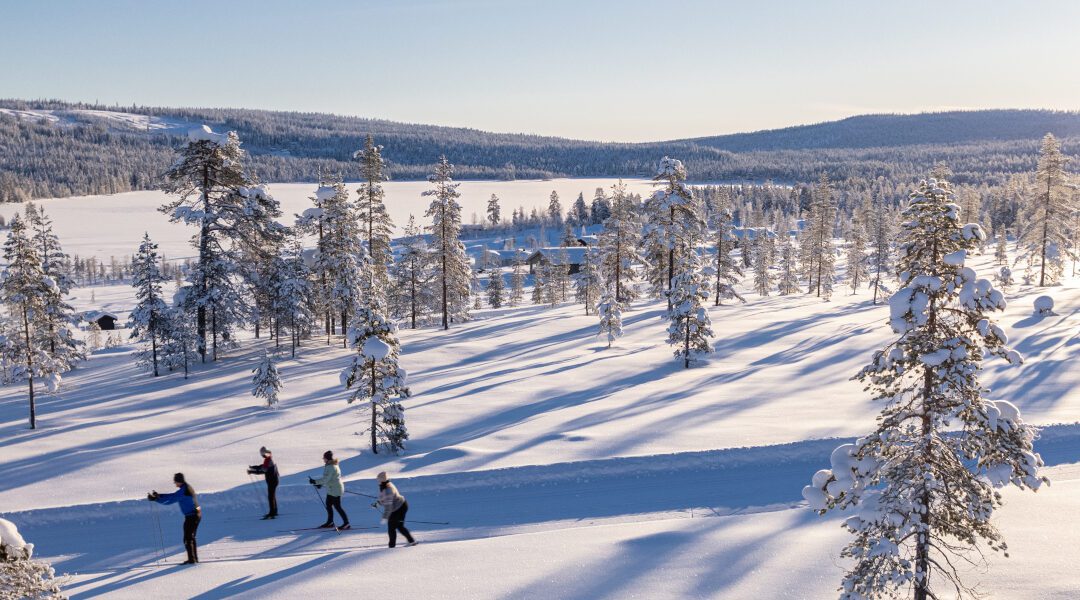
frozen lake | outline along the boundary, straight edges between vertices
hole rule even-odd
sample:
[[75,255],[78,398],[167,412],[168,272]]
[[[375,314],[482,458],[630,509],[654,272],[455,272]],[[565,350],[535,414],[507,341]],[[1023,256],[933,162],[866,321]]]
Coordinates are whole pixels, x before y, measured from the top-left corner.
[[[194,255],[189,241],[196,230],[192,227],[171,223],[158,209],[168,197],[160,191],[141,191],[110,195],[79,196],[34,201],[53,219],[55,229],[67,254],[108,260],[112,255],[118,258],[133,255],[144,232],[149,232],[169,261]],[[534,207],[546,210],[551,192],[558,191],[564,211],[568,210],[580,192],[590,204],[596,188],[601,187],[608,191],[619,180],[607,178],[563,178],[548,180],[487,181],[462,181],[460,187],[464,223],[470,223],[472,212],[482,219],[491,194],[499,196],[504,217],[508,218],[515,208],[524,207],[528,213]],[[384,184],[388,213],[400,229],[412,213],[421,225],[428,223],[424,213],[431,199],[420,195],[431,186],[427,181],[392,181]],[[311,206],[311,198],[317,186],[310,183],[280,183],[267,185],[280,204],[284,213],[282,221],[291,225],[294,215]],[[629,191],[644,194],[653,188],[652,181],[645,179],[625,179]],[[0,213],[8,220],[25,206],[17,204],[0,205]],[[357,183],[346,186],[355,197]]]

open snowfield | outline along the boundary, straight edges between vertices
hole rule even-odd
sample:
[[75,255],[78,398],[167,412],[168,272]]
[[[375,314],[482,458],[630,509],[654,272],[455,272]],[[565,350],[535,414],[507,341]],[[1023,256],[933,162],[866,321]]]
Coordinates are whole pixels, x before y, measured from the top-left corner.
[[[414,396],[405,402],[411,439],[403,456],[371,455],[355,408],[348,405],[337,375],[351,357],[339,340],[307,340],[296,360],[283,356],[279,365],[284,383],[280,409],[267,411],[250,393],[250,371],[269,340],[247,340],[217,364],[154,379],[134,367],[129,345],[99,352],[66,377],[62,392],[38,402],[39,430],[27,430],[24,387],[0,387],[0,510],[57,570],[72,575],[67,590],[76,598],[293,598],[389,594],[403,598],[775,598],[833,598],[845,564],[837,556],[847,537],[836,518],[819,518],[804,506],[800,491],[838,443],[872,429],[878,409],[850,378],[890,338],[887,308],[840,286],[830,303],[806,295],[761,297],[747,291],[748,303],[712,307],[716,353],[688,371],[670,356],[660,302],[639,302],[624,314],[625,335],[610,350],[595,336],[596,320],[577,305],[478,311],[474,321],[443,330],[402,331],[403,360]],[[993,396],[1017,403],[1028,421],[1045,427],[1037,446],[1054,484],[1034,494],[1009,490],[997,521],[1010,546],[1011,558],[992,556],[989,572],[970,574],[990,599],[1063,599],[1080,597],[1080,528],[1073,523],[1080,500],[1080,279],[1042,290],[1014,286],[1006,295],[1011,305],[999,321],[1027,362],[1016,368],[991,360],[983,378]],[[137,236],[123,207],[127,201],[161,229],[150,232],[182,247],[191,231],[152,211],[161,198],[136,193],[46,206],[69,253],[85,248],[134,248]],[[321,471],[320,455],[328,448],[338,455],[349,492],[373,494],[375,473],[389,470],[410,502],[409,522],[421,545],[389,551],[369,499],[355,494],[344,497],[355,531],[294,531],[321,523],[325,514],[306,478]],[[181,568],[180,511],[145,502],[149,489],[170,490],[173,472],[183,471],[198,492],[205,513],[199,534],[201,565]],[[254,486],[244,471],[263,444],[272,449],[282,471],[279,520],[258,521],[265,510],[262,482]],[[128,285],[74,289],[75,308],[112,310],[125,319],[133,297]],[[388,190],[388,205],[398,223],[406,201],[421,208],[423,183],[398,183],[416,188],[400,196]],[[299,211],[310,185],[272,187],[288,213]],[[522,195],[542,205],[555,182],[468,183],[472,186],[534,186]],[[1057,316],[1032,317],[1032,301],[1043,292],[1055,297]],[[608,182],[566,179],[576,185],[563,202]],[[972,261],[983,276],[990,275],[989,256]],[[512,193],[498,191],[506,208],[519,204]],[[160,519],[166,554],[163,563],[155,517]],[[491,192],[469,191],[479,207]]]
[[[159,191],[139,191],[119,194],[46,199],[35,201],[54,220],[54,228],[68,254],[108,261],[110,257],[123,258],[135,253],[144,232],[148,232],[159,247],[166,260],[179,260],[195,256],[190,241],[195,229],[172,223],[158,209],[167,201],[167,195]],[[505,218],[521,206],[528,212],[535,208],[546,210],[551,192],[557,191],[564,210],[568,209],[581,192],[590,204],[596,188],[601,186],[608,192],[617,179],[562,178],[550,180],[486,181],[463,181],[459,187],[463,218],[467,224],[474,212],[482,220],[490,195],[498,194]],[[420,195],[431,186],[427,181],[391,181],[384,184],[386,208],[399,231],[413,214],[420,225],[426,223],[425,214],[431,199]],[[305,183],[268,184],[269,191],[281,204],[283,223],[292,224],[296,215],[311,207],[317,185]],[[628,179],[623,181],[630,192],[646,193],[652,189],[652,181],[643,179]],[[1,204],[0,213],[7,221],[24,207],[14,204]],[[354,198],[357,185],[351,182],[347,187]]]

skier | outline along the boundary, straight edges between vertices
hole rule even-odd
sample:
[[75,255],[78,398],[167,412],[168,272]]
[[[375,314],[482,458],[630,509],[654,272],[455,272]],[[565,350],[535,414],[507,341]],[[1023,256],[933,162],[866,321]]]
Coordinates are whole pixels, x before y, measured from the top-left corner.
[[407,546],[413,546],[418,544],[409,531],[404,525],[408,504],[406,500],[399,492],[394,484],[390,481],[385,471],[377,474],[377,480],[379,484],[379,493],[378,500],[372,503],[372,507],[383,506],[383,512],[382,521],[388,524],[389,548],[394,548],[396,544],[397,532],[401,532],[408,541]]
[[333,457],[332,451],[328,450],[323,455],[324,465],[323,476],[317,480],[309,477],[309,482],[319,488],[326,486],[326,497],[325,502],[327,514],[327,521],[318,528],[334,528],[333,509],[337,510],[343,521],[343,525],[337,529],[350,529],[349,520],[341,505],[341,498],[344,492],[338,460]]
[[276,492],[279,482],[279,472],[276,463],[274,462],[272,453],[264,446],[259,449],[260,454],[263,458],[263,462],[259,465],[248,466],[248,474],[259,474],[264,475],[267,487],[269,512],[261,518],[264,520],[277,518],[278,510],[276,498]]
[[169,504],[178,503],[179,507],[184,515],[183,532],[183,541],[187,554],[187,560],[182,564],[194,564],[198,562],[196,539],[196,532],[201,520],[201,508],[198,502],[196,494],[192,486],[187,483],[182,473],[175,473],[173,480],[178,489],[174,492],[166,494],[160,494],[155,490],[147,495],[147,499],[162,504]]

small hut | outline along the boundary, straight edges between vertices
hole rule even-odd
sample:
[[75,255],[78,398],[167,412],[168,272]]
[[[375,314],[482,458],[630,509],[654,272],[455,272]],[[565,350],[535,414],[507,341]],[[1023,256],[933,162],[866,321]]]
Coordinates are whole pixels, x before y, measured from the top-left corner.
[[541,248],[537,250],[528,258],[529,272],[534,273],[537,266],[541,264],[547,264],[562,265],[565,258],[569,267],[569,273],[574,274],[578,273],[584,260],[586,248],[579,246],[574,247],[555,247]]
[[117,325],[118,318],[115,314],[103,311],[93,311],[85,313],[84,317],[87,323],[96,323],[102,331],[115,330]]

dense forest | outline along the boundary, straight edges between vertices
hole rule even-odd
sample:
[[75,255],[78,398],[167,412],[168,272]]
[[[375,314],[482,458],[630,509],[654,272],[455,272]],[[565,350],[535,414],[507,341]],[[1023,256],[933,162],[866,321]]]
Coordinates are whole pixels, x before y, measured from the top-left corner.
[[[0,100],[0,202],[21,201],[34,198],[129,191],[157,187],[188,127],[206,124],[219,131],[236,130],[247,152],[251,173],[263,182],[318,181],[321,172],[353,179],[360,173],[352,156],[370,133],[383,148],[394,179],[422,179],[431,172],[440,154],[449,157],[461,179],[504,179],[591,176],[650,177],[659,156],[679,156],[696,181],[738,181],[811,182],[824,172],[835,180],[857,179],[914,182],[936,163],[948,163],[956,183],[1001,185],[1013,174],[1032,171],[1040,136],[1051,131],[1061,140],[1065,155],[1080,153],[1080,113],[1026,110],[998,110],[854,117],[834,122],[743,134],[649,143],[605,143],[530,135],[490,133],[472,129],[420,125],[325,114],[236,109],[112,107],[54,101]],[[142,121],[109,117],[142,115]]]

